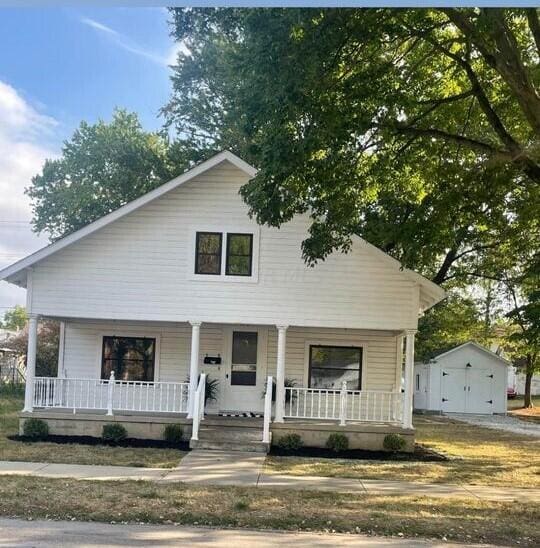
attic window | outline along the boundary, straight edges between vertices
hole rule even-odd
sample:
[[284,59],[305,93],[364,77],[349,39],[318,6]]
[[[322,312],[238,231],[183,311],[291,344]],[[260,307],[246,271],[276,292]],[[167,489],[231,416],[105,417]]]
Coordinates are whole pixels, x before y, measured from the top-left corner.
[[228,233],[227,236],[226,275],[231,276],[251,276],[252,274],[253,234]]
[[212,275],[221,275],[222,240],[222,234],[218,232],[197,232],[196,239],[195,274]]

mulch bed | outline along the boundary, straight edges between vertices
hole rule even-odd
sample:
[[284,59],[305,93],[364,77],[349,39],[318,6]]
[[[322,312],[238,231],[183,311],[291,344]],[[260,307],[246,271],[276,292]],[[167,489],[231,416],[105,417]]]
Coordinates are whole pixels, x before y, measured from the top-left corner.
[[389,461],[430,462],[436,462],[449,461],[448,457],[419,444],[415,444],[415,449],[413,453],[376,451],[354,449],[338,452],[325,448],[307,447],[303,447],[294,451],[288,451],[272,445],[269,455],[274,456],[284,456],[307,457],[338,459],[372,460]]
[[178,443],[174,443],[163,440],[157,440],[128,438],[119,442],[110,442],[97,437],[87,436],[50,435],[43,439],[37,439],[26,436],[12,435],[7,438],[13,441],[28,443],[41,442],[47,442],[61,444],[75,444],[95,446],[100,445],[119,447],[148,448],[162,448],[177,449],[183,451],[189,451],[189,442],[185,441]]

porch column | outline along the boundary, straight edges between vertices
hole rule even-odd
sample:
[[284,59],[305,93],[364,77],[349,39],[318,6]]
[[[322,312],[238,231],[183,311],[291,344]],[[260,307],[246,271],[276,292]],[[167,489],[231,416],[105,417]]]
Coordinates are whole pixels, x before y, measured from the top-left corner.
[[405,358],[404,379],[403,424],[404,428],[412,428],[413,395],[414,359],[414,343],[416,330],[408,330],[405,332],[406,338],[406,347]]
[[277,354],[276,388],[276,401],[274,422],[284,422],[285,402],[285,363],[286,341],[286,331],[289,326],[283,325],[276,326],[278,331]]
[[189,381],[190,379],[188,408],[188,418],[193,418],[193,408],[195,393],[197,388],[199,373],[199,352],[200,330],[201,322],[193,321],[189,321],[192,327],[191,346],[190,368]]
[[27,362],[26,371],[25,402],[23,411],[28,412],[33,412],[33,390],[36,366],[37,333],[38,319],[37,315],[33,314],[30,314],[28,324]]

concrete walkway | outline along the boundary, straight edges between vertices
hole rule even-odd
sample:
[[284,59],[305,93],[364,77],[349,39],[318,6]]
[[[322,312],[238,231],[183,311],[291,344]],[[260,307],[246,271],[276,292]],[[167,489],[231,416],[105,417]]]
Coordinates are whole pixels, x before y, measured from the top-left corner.
[[0,475],[22,475],[36,477],[69,478],[84,480],[140,480],[164,483],[180,482],[213,485],[233,485],[249,487],[280,489],[299,489],[375,495],[404,495],[429,496],[442,498],[453,497],[498,501],[540,502],[540,489],[505,488],[473,485],[441,484],[430,484],[415,482],[346,478],[336,478],[313,476],[297,476],[273,473],[264,471],[265,455],[256,453],[229,452],[194,450],[184,457],[177,468],[171,469],[37,463],[0,461]]
[[467,546],[479,548],[489,545],[472,545],[457,544],[434,540],[406,539],[357,535],[284,532],[270,530],[258,531],[243,529],[219,529],[203,527],[132,525],[116,525],[88,522],[30,521],[15,519],[0,519],[0,547],[37,548],[50,548],[74,546],[82,548],[118,547],[131,546],[136,547],[159,546],[195,546],[203,548],[250,548],[254,546],[258,548],[268,548],[278,546],[294,546],[298,548],[333,548],[337,546],[348,548],[380,547],[417,548],[462,547]]

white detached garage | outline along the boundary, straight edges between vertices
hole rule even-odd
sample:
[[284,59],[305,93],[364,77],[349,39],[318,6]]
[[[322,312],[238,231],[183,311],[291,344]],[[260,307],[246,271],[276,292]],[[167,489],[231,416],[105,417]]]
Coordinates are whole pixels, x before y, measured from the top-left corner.
[[510,362],[494,353],[471,341],[457,347],[437,356],[428,362],[415,364],[414,409],[446,412],[486,414],[507,413],[507,378]]

